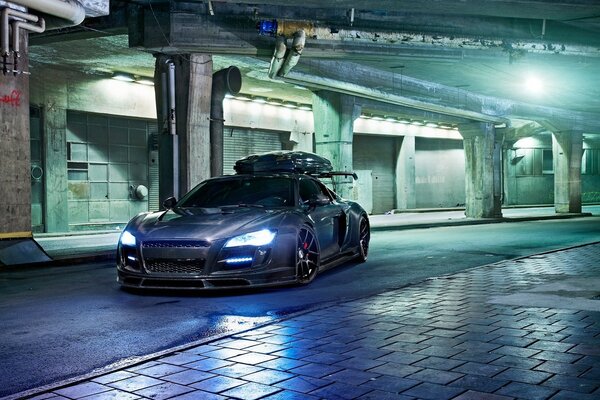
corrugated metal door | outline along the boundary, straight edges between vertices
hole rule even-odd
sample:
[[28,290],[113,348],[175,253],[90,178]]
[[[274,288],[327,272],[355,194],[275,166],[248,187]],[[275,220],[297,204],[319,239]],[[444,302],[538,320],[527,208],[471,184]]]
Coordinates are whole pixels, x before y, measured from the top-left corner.
[[262,153],[271,151],[282,150],[282,142],[281,138],[283,133],[276,131],[265,131],[241,128],[233,127],[225,127],[224,132],[223,174],[234,174],[235,172],[233,168],[235,161],[246,156],[251,154]]
[[372,183],[373,197],[372,195],[373,214],[382,214],[395,208],[395,169],[397,154],[397,139],[393,137],[388,137],[364,135],[354,135],[353,146],[353,166],[354,170],[372,170]]

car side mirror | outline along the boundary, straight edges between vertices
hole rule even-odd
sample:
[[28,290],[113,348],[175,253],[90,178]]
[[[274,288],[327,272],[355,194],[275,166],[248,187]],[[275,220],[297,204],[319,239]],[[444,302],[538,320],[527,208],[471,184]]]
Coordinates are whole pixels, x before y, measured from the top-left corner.
[[330,199],[325,195],[321,194],[317,194],[316,196],[311,197],[308,201],[308,205],[312,207],[322,206],[330,204]]
[[172,209],[176,205],[177,201],[175,197],[169,197],[163,201],[163,207],[168,210],[168,209]]

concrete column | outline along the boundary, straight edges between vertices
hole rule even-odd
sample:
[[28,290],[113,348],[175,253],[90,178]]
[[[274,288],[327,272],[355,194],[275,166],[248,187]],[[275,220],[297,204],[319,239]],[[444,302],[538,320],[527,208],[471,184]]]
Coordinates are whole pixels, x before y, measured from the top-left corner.
[[[360,106],[355,103],[354,97],[327,91],[320,91],[313,94],[313,109],[315,136],[315,152],[332,162],[335,171],[353,171],[352,156],[353,128],[353,122],[360,114]],[[351,177],[341,177],[335,178],[337,194],[345,198],[352,198],[353,181]]]
[[397,209],[412,209],[416,207],[416,192],[415,181],[416,177],[415,162],[415,136],[405,136],[400,147],[397,159],[396,167]]
[[553,133],[553,155],[554,177],[554,189],[555,209],[556,213],[581,213],[582,209],[581,190],[581,163],[583,148],[583,135],[581,131],[572,131],[566,132],[561,132]]
[[463,137],[466,166],[466,216],[472,218],[496,218],[502,216],[501,205],[501,148],[500,143],[496,141],[495,126],[489,122],[459,125],[459,132]]
[[[159,194],[161,201],[170,196],[180,197],[201,181],[210,177],[210,138],[209,134],[210,114],[210,104],[212,84],[212,56],[200,54],[157,56],[155,70],[155,84],[158,124],[161,137],[159,143],[159,165],[160,171]],[[170,97],[169,60],[174,65],[175,71],[174,95],[175,99],[175,110],[171,109]],[[174,132],[168,127],[174,121]]]
[[44,192],[45,198],[45,222],[46,232],[67,232],[69,228],[69,215],[67,190],[68,184],[67,157],[67,84],[65,80],[60,82],[55,79],[52,84],[48,83],[44,84],[43,101],[43,118],[44,146],[45,156],[44,161],[45,169],[45,188]]
[[[0,71],[0,193],[2,193],[2,200],[0,204],[0,239],[8,238],[31,237],[31,202],[29,112],[29,76],[25,74],[15,75],[11,74],[3,75]],[[24,65],[28,65],[27,35],[23,33],[20,43],[22,51],[20,62]]]

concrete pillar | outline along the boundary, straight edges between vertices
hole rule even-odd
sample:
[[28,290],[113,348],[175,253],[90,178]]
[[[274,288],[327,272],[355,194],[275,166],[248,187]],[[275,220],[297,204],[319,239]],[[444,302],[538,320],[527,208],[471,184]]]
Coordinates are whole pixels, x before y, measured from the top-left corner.
[[490,123],[459,124],[459,132],[463,137],[466,166],[466,209],[465,213],[468,218],[496,218],[502,216],[501,205],[501,193],[502,189],[501,176],[501,146],[496,137],[494,125]]
[[[190,54],[188,55],[158,55],[156,59],[155,74],[155,84],[158,124],[161,137],[159,141],[159,196],[161,201],[170,196],[180,197],[201,181],[210,177],[210,138],[209,134],[210,116],[210,105],[212,82],[212,55]],[[173,63],[175,76],[174,91],[175,107],[172,111],[170,101],[172,94],[169,78],[169,62]],[[170,122],[174,122],[174,131],[169,130]]]
[[[354,97],[327,91],[314,92],[312,99],[315,135],[315,149],[316,153],[330,160],[335,171],[353,171],[352,156],[353,128],[353,122],[360,114],[360,106],[355,103]],[[352,198],[352,192],[353,184],[352,177],[340,177],[335,179],[337,193],[344,198]]]
[[583,135],[581,131],[566,131],[553,133],[553,156],[554,178],[554,189],[555,209],[556,213],[581,213],[582,209],[581,190],[581,164],[583,148]]
[[44,212],[46,232],[67,232],[69,228],[69,214],[67,189],[68,185],[67,156],[67,82],[56,79],[51,83],[43,83],[43,118],[44,146],[45,156],[44,161],[45,169],[45,188],[44,192],[45,208]]
[[397,158],[396,168],[397,208],[400,209],[412,209],[416,207],[416,191],[415,148],[415,136],[405,136],[402,141]]
[[[2,200],[0,204],[0,239],[9,238],[31,237],[31,202],[29,112],[29,76],[25,74],[14,75],[10,73],[4,75],[0,71],[0,193],[2,193]],[[21,65],[28,65],[27,35],[23,34],[20,41],[22,51],[20,59]]]

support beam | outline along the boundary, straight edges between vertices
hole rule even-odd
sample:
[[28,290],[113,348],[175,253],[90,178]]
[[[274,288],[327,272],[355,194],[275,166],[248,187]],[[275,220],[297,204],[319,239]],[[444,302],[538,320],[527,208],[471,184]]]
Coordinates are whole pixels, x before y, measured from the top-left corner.
[[[157,55],[155,71],[155,82],[157,113],[160,134],[159,147],[160,178],[159,189],[161,201],[171,196],[179,198],[198,183],[210,177],[210,138],[209,134],[210,116],[210,102],[212,82],[212,59],[210,55],[191,54],[189,55]],[[174,67],[174,74],[169,72]]]
[[416,190],[415,147],[415,136],[405,136],[402,141],[402,143],[398,154],[396,166],[396,187],[397,209],[411,209],[416,207]]
[[583,135],[581,131],[566,131],[553,133],[553,155],[554,177],[554,189],[555,209],[556,213],[581,213],[582,209],[581,190],[581,163],[583,148]]
[[[0,193],[2,193],[2,201],[0,207],[0,237],[8,238],[31,237],[31,198],[29,114],[29,76],[24,74],[14,75],[10,74],[1,78],[0,83],[0,172]],[[21,35],[20,45],[23,50],[21,60],[26,66],[28,62],[27,33]]]
[[[356,105],[354,97],[348,96],[333,92],[320,91],[313,94],[313,109],[315,133],[315,152],[328,159],[332,162],[334,170],[341,171],[353,171],[352,156],[353,130],[353,122],[360,114],[360,107]],[[353,183],[351,176],[335,178],[336,190],[339,195],[345,198],[351,198]]]
[[45,85],[43,104],[43,124],[45,156],[44,160],[45,180],[44,198],[45,202],[44,215],[46,232],[67,232],[69,228],[69,207],[67,190],[68,186],[67,155],[67,83],[54,81],[52,85]]
[[466,125],[459,125],[459,132],[463,136],[466,166],[466,216],[470,218],[498,218],[502,216],[501,205],[501,192],[502,188],[501,177],[501,144],[497,141],[494,125],[489,123],[477,123]]

